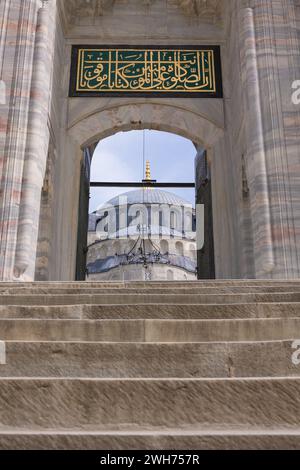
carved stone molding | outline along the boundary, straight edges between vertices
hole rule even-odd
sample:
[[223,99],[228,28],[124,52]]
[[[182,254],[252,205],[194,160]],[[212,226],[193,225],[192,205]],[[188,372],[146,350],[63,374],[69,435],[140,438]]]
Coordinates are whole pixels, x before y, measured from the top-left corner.
[[97,17],[102,16],[112,8],[115,0],[61,0],[61,6],[66,18],[67,23],[72,24],[75,22],[76,17]]
[[185,13],[191,16],[195,16],[194,15],[215,21],[219,19],[221,15],[221,0],[178,0],[179,4]]
[[[80,16],[89,17],[98,17],[113,11],[113,7],[117,7],[118,0],[61,0],[68,22],[73,23],[76,17]],[[179,9],[181,9],[185,15],[198,17],[206,21],[209,21],[215,23],[219,21],[221,17],[222,5],[221,7],[222,0],[166,0],[171,4],[177,4]],[[161,0],[139,0],[139,4],[143,4],[149,6]]]

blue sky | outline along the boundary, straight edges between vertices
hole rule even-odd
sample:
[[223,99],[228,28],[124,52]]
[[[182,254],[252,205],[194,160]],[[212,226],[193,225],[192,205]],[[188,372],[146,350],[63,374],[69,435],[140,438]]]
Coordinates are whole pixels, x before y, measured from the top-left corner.
[[[140,181],[144,178],[143,159],[143,131],[132,131],[128,132],[121,132],[100,141],[94,153],[91,170],[91,181]],[[151,165],[151,177],[159,182],[194,182],[194,159],[197,151],[191,141],[174,134],[150,130],[145,130],[145,160],[149,160]],[[94,211],[99,205],[113,197],[134,188],[90,188],[90,212]],[[195,194],[193,189],[183,189],[174,188],[166,189],[182,197],[194,205]]]

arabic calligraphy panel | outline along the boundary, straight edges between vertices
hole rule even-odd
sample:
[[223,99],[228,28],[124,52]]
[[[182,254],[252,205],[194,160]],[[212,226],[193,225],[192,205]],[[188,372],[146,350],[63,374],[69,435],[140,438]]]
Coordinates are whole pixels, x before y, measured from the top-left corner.
[[72,53],[72,64],[70,90],[70,96],[104,96],[153,95],[158,96],[164,94],[175,96],[222,97],[222,91],[220,57],[220,51],[218,46],[185,47],[181,48],[169,47],[161,48],[121,47],[114,47],[74,46]]

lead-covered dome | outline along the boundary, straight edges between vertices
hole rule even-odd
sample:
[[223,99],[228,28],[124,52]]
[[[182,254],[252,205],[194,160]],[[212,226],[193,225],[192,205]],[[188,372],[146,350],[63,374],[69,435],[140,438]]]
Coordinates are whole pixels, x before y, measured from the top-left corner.
[[126,192],[113,198],[106,202],[103,206],[109,205],[114,206],[118,206],[122,203],[121,199],[126,197],[128,205],[137,204],[165,204],[179,206],[186,206],[190,207],[192,205],[187,201],[173,193],[157,189],[151,188],[140,189]]

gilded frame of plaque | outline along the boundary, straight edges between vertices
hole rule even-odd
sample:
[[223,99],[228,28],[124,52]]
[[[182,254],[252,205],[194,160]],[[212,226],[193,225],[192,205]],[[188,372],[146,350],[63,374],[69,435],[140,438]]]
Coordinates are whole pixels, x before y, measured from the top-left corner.
[[148,97],[156,97],[223,98],[220,46],[135,46],[117,45],[109,46],[77,45],[72,47],[71,73],[69,97],[127,97],[131,96]]

